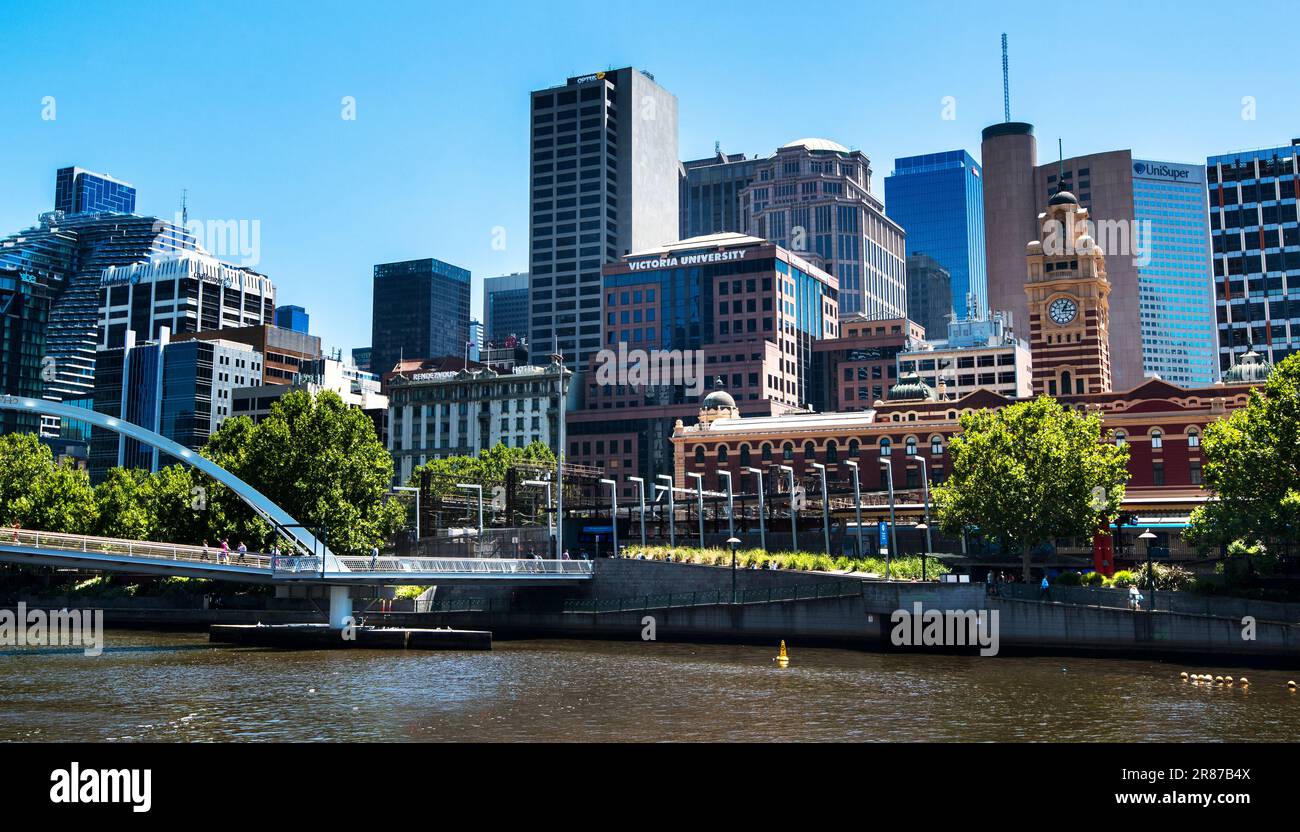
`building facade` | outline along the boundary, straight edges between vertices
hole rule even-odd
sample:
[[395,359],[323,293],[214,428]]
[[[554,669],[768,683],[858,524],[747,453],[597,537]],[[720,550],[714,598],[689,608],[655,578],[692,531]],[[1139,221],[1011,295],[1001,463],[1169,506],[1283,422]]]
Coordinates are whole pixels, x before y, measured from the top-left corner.
[[927,254],[909,254],[906,261],[908,317],[917,322],[929,333],[939,333],[945,331],[949,320],[955,316],[957,307],[951,274],[939,262]]
[[174,341],[196,340],[207,341],[222,340],[249,346],[263,357],[261,375],[262,383],[284,385],[296,383],[304,372],[309,373],[322,356],[320,337],[267,324],[219,330],[206,330],[195,333],[182,333],[175,336]]
[[103,174],[94,173],[77,167],[68,167],[56,170],[55,209],[69,215],[83,213],[105,212],[125,214],[134,214],[136,205],[136,192],[134,186]]
[[274,322],[276,326],[305,334],[309,332],[309,315],[303,307],[294,305],[286,305],[275,308]]
[[[947,338],[912,340],[909,348],[897,353],[897,378],[915,375],[918,382],[935,391],[937,400],[945,401],[956,400],[981,389],[992,391],[1011,400],[1031,397],[1033,379],[1030,346],[1010,329],[1003,314],[995,312],[987,315],[950,321],[946,327]],[[875,397],[873,403],[881,401],[884,397]]]
[[126,332],[131,331],[155,340],[164,326],[175,335],[272,323],[275,317],[275,288],[269,278],[247,268],[231,266],[196,251],[155,256],[146,262],[106,268],[100,280],[98,340],[99,348],[117,348],[123,346]]
[[801,255],[838,279],[841,311],[846,315],[863,312],[874,317],[902,317],[906,315],[905,231],[885,214],[884,205],[871,194],[871,169],[867,156],[826,139],[810,138],[790,142],[758,166],[756,179],[741,192],[741,209],[748,223],[746,233],[769,240]]
[[840,318],[838,338],[818,340],[814,345],[814,393],[811,409],[821,413],[851,412],[870,409],[875,402],[882,400],[898,379],[898,356],[924,342],[926,331],[920,324],[908,318],[875,319],[863,314]]
[[400,359],[463,353],[469,337],[471,294],[471,276],[469,271],[432,258],[382,264],[374,266],[373,293],[371,363],[373,371],[381,374],[396,365]]
[[910,264],[912,255],[925,254],[951,275],[952,312],[960,317],[975,315],[989,309],[986,268],[983,174],[979,165],[964,149],[895,159],[894,173],[884,180],[886,209],[889,217],[903,228],[907,236],[906,249],[909,261],[909,316],[920,321],[912,310]]
[[678,239],[679,169],[677,142],[677,100],[647,72],[631,67],[569,78],[565,85],[531,92],[530,193],[530,342],[537,355],[561,354],[569,366],[584,367],[601,345],[601,266],[627,254]]
[[[261,355],[247,345],[223,340],[171,342],[165,328],[157,340],[136,343],[133,332],[128,332],[121,347],[99,350],[93,401],[95,411],[147,428],[191,449],[200,449],[224,419],[232,414],[233,390],[261,383]],[[141,468],[153,471],[179,462],[153,448],[115,432],[95,428],[90,442],[89,469],[92,482],[102,482],[111,467]]]
[[379,377],[334,358],[321,358],[304,365],[294,384],[266,384],[237,388],[232,393],[232,415],[247,416],[257,424],[268,416],[274,403],[289,392],[303,390],[314,396],[323,391],[334,392],[348,405],[364,412],[375,424],[377,436],[386,443],[386,430],[388,398],[380,392],[381,383]]
[[[395,484],[406,484],[415,468],[431,459],[478,454],[501,443],[516,448],[542,441],[558,453],[560,366],[519,366],[504,374],[478,364],[460,370],[442,370],[443,362],[435,360],[400,371],[389,380],[388,448],[394,460]],[[567,378],[572,371],[563,370]]]
[[[38,275],[13,269],[0,269],[0,390],[11,395],[40,399],[43,389],[43,375],[46,371],[45,352],[45,339],[51,301],[56,289],[42,280]],[[5,410],[0,413],[0,434],[15,432],[39,432],[40,416]]]
[[680,201],[680,225],[679,240],[725,232],[745,233],[748,223],[742,207],[741,192],[757,178],[757,170],[767,161],[759,158],[746,158],[745,154],[727,154],[718,150],[713,157],[683,162],[681,168]]
[[1300,193],[1300,139],[1293,139],[1290,145],[1208,157],[1207,166],[1219,367],[1225,371],[1253,346],[1275,363],[1300,349],[1300,227],[1296,201]]
[[499,342],[513,335],[517,339],[527,339],[530,325],[528,273],[524,272],[488,278],[484,281],[484,296],[483,321],[486,331],[486,341]]

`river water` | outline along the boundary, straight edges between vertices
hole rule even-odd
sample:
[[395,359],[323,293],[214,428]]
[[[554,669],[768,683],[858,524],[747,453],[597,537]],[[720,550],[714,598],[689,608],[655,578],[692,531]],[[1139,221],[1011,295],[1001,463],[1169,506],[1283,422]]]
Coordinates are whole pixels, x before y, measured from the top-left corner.
[[[103,655],[33,648],[0,650],[0,741],[523,741],[770,741],[1181,741],[1300,741],[1300,695],[1286,692],[1287,671],[1202,668],[1135,660],[902,655],[791,646],[789,668],[776,668],[769,648],[633,642],[555,641],[499,641],[490,652],[311,651],[282,652],[208,644],[205,634],[108,631]],[[1193,687],[1178,679],[1180,670],[1250,675],[1250,689]]]

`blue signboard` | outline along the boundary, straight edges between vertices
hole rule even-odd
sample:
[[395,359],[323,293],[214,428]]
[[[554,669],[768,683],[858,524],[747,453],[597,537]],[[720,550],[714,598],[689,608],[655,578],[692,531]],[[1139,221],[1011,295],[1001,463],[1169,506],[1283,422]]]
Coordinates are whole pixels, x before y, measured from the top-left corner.
[[886,521],[878,521],[879,542],[879,546],[883,549],[888,547],[888,525]]

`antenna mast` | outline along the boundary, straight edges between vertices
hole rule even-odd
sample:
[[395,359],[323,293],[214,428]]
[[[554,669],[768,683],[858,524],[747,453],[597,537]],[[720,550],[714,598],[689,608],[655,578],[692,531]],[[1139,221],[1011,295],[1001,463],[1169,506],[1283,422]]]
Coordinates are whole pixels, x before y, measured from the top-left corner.
[[1002,33],[1001,39],[1002,53],[1002,67],[1004,99],[1004,122],[1011,122],[1009,96],[1009,74],[1008,51],[1008,41],[1006,33]]

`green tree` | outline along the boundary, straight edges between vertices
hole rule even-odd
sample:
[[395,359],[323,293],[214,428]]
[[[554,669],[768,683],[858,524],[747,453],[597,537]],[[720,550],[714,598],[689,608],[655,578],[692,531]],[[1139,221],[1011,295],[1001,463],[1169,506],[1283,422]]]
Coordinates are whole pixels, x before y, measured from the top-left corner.
[[1203,548],[1243,541],[1242,551],[1251,550],[1251,543],[1264,542],[1270,550],[1275,546],[1286,552],[1294,546],[1300,526],[1300,355],[1291,355],[1275,367],[1263,387],[1252,389],[1246,407],[1206,426],[1202,444],[1204,485],[1214,498],[1192,512],[1187,538]]
[[[399,502],[384,500],[392,477],[392,459],[375,434],[373,424],[364,413],[345,404],[337,394],[326,390],[314,396],[305,391],[293,391],[277,400],[266,419],[255,425],[245,417],[227,418],[202,451],[205,456],[257,489],[307,527],[324,527],[331,549],[341,552],[365,550],[392,534],[404,522],[405,510]],[[271,529],[225,488],[213,483],[207,491],[212,533],[266,545]]]
[[96,522],[96,507],[93,490],[85,471],[66,463],[56,463],[49,447],[32,434],[0,434],[0,524],[7,526],[17,523],[26,528],[68,533],[86,533],[93,530]]
[[149,513],[141,498],[142,485],[150,478],[148,472],[140,469],[111,468],[104,481],[93,489],[97,511],[95,534],[105,537],[140,540],[149,539],[153,524]]
[[952,465],[950,477],[933,491],[939,521],[944,530],[954,534],[972,526],[1008,551],[1020,550],[1024,577],[1029,579],[1031,550],[1060,537],[1091,538],[1103,518],[1117,513],[1127,483],[1128,446],[1101,442],[1101,423],[1099,414],[1082,415],[1047,396],[1000,409],[971,412],[961,416],[962,432],[950,442]]

